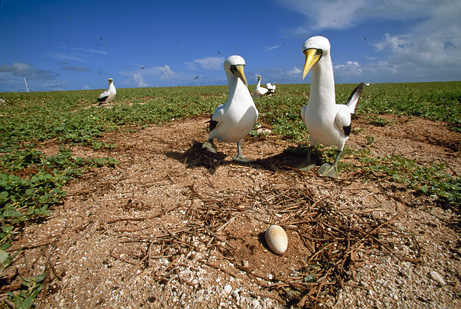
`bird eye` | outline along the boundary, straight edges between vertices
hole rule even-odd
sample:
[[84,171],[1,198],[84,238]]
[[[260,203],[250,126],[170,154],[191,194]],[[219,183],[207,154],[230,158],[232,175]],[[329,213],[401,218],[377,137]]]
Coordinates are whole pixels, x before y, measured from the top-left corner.
[[[236,65],[231,65],[230,67],[230,71],[233,72],[231,73],[235,75],[235,73],[237,70],[238,72],[237,67]],[[245,67],[245,65],[240,65],[243,67]]]

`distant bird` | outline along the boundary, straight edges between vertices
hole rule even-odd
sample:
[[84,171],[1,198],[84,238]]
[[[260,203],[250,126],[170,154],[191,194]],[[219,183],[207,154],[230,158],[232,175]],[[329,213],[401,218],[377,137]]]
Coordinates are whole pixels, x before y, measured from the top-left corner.
[[210,131],[208,141],[204,143],[202,147],[213,153],[217,152],[216,148],[213,142],[215,138],[221,142],[237,142],[238,155],[233,157],[236,162],[247,163],[252,161],[242,156],[241,151],[241,140],[253,129],[258,118],[258,112],[248,89],[248,85],[244,73],[245,60],[240,56],[234,55],[226,59],[224,63],[224,69],[227,76],[229,91],[229,96],[226,103],[218,106],[211,117],[210,124]]
[[113,83],[113,79],[111,78],[108,79],[109,87],[107,90],[100,94],[97,100],[97,102],[99,102],[98,106],[108,103],[109,103],[113,100],[116,95],[116,89]]
[[309,149],[307,160],[302,166],[298,167],[303,170],[310,170],[314,165],[311,161],[311,151],[317,144],[334,145],[338,147],[337,155],[333,164],[325,163],[319,168],[318,173],[322,176],[337,177],[337,165],[345,144],[349,137],[351,130],[351,116],[354,112],[361,95],[363,88],[363,83],[359,84],[353,91],[346,104],[336,104],[333,68],[330,53],[330,42],[324,37],[318,36],[314,36],[305,41],[303,48],[303,52],[306,57],[303,73],[303,80],[312,67],[312,77],[310,94],[308,104],[302,108],[301,115],[310,136],[311,149]]
[[268,89],[268,94],[270,95],[274,93],[276,88],[276,83],[274,82],[273,84],[269,83],[266,84],[266,88]]
[[266,94],[267,94],[268,90],[267,88],[261,87],[261,75],[258,75],[257,78],[258,80],[256,85],[254,89],[254,95],[260,97],[261,97]]

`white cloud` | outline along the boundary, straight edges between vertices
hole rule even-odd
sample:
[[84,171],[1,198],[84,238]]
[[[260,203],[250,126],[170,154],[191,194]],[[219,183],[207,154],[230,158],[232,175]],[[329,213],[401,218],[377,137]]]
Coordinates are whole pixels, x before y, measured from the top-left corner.
[[92,53],[103,54],[107,54],[107,51],[94,50],[90,49],[78,48],[69,48],[72,50],[76,51],[80,51]]
[[62,69],[65,70],[81,72],[84,71],[92,71],[88,68],[79,66],[72,66],[68,64],[67,64],[65,65],[64,65]]
[[336,67],[335,74],[338,82],[348,82],[346,72],[352,69],[350,77],[359,78],[360,71],[362,78],[367,80],[371,79],[377,82],[428,81],[459,80],[461,76],[461,31],[461,21],[459,17],[461,10],[461,1],[456,0],[320,0],[300,1],[296,0],[278,0],[281,4],[296,10],[306,16],[306,22],[297,28],[288,30],[294,35],[305,38],[315,31],[327,29],[343,31],[348,28],[359,25],[369,27],[374,27],[373,21],[394,21],[411,22],[412,26],[406,28],[399,33],[389,33],[371,43],[375,47],[377,54],[372,58],[364,56],[368,63],[361,63],[360,70],[353,70],[354,66],[346,63]]
[[354,61],[348,61],[344,64],[339,64],[334,66],[334,70],[335,78],[338,80],[343,80],[354,79],[362,76],[362,70],[361,66],[358,62]]
[[[461,69],[461,34],[459,30],[461,27],[461,21],[459,18],[459,12],[461,12],[461,1],[451,6],[442,6],[435,8],[431,16],[414,27],[411,33],[396,35],[385,34],[384,38],[374,45],[377,51],[388,54],[386,62],[395,68],[393,76],[407,80],[459,80]],[[374,63],[370,63],[372,73],[378,67]]]
[[146,82],[145,84],[143,77],[141,73],[137,72],[137,73],[132,74],[132,78],[134,81],[137,87],[145,87],[149,86]]
[[292,67],[294,68],[288,71],[286,71],[286,74],[291,77],[297,77],[301,76],[302,70],[296,67]]
[[221,68],[224,61],[224,57],[220,57],[216,56],[218,57],[205,57],[200,59],[196,59],[191,62],[185,62],[185,65],[186,63],[188,69],[193,70],[197,70],[198,67],[208,70],[218,70]]
[[427,17],[431,16],[434,11],[441,7],[450,7],[460,1],[457,0],[312,0],[308,1],[290,0],[279,0],[280,4],[288,7],[302,14],[307,17],[307,24],[291,31],[296,34],[305,34],[313,30],[330,29],[342,29],[351,27],[371,19],[407,20]]
[[75,61],[86,62],[95,54],[98,55],[106,55],[107,51],[94,50],[90,49],[80,48],[69,48],[69,52],[66,47],[61,48],[67,52],[60,53],[56,53],[52,55],[53,58],[61,60]]
[[276,49],[284,45],[280,44],[279,45],[269,46],[270,47],[265,47],[265,50],[269,51],[272,50]]
[[149,67],[145,67],[141,70],[139,69],[135,71],[125,71],[119,73],[126,76],[126,80],[122,81],[122,84],[129,85],[134,85],[138,87],[168,86],[177,85],[183,85],[187,83],[192,81],[194,77],[191,76],[182,72],[176,72],[171,69],[167,64],[163,66]]
[[30,79],[41,79],[48,80],[56,78],[58,75],[57,73],[50,71],[39,69],[34,68],[28,64],[16,62],[11,65],[0,65],[0,73],[4,73],[1,75],[11,76]]

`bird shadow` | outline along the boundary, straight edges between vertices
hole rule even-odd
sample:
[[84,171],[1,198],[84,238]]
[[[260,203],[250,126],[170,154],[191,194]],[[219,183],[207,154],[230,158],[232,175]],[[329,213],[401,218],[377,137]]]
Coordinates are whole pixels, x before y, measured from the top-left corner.
[[[282,170],[298,170],[297,167],[303,162],[307,159],[308,148],[304,146],[298,146],[296,147],[290,146],[285,148],[281,153],[252,161],[253,166],[256,168],[263,169],[275,172]],[[321,154],[314,151],[312,154],[311,159],[318,165],[321,161]]]
[[[220,166],[233,165],[241,165],[250,166],[257,169],[262,169],[274,172],[290,169],[296,169],[302,161],[306,159],[308,149],[302,146],[294,147],[289,147],[285,149],[281,153],[263,158],[254,160],[249,163],[237,163],[239,162],[224,160],[228,156],[223,153],[212,153],[202,148],[202,143],[195,141],[190,148],[183,152],[175,151],[170,151],[166,153],[166,156],[185,164],[186,168],[192,169],[202,167],[207,169],[209,173],[213,175]],[[318,153],[314,151],[311,158],[317,162],[321,161]]]
[[202,142],[194,141],[193,145],[188,149],[184,152],[172,151],[166,153],[166,156],[173,159],[185,164],[186,168],[190,168],[192,169],[202,167],[206,168],[210,173],[210,174],[214,174],[218,167],[223,165],[230,164],[224,160],[226,155],[222,153],[218,153],[214,154],[202,148]]

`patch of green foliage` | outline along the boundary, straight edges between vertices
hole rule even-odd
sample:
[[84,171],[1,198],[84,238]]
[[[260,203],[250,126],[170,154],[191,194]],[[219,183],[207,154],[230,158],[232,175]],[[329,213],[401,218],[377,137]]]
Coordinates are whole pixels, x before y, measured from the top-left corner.
[[[115,160],[111,158],[95,159],[85,159],[76,157],[71,155],[71,151],[68,148],[62,147],[56,156],[45,157],[42,153],[32,149],[27,149],[23,151],[17,151],[3,155],[0,159],[0,220],[3,226],[17,225],[27,220],[33,219],[50,214],[48,208],[59,201],[66,193],[61,189],[68,181],[81,175],[90,168],[103,165],[116,165]],[[6,235],[0,234],[3,239]]]
[[[343,157],[352,155],[364,163],[361,167],[356,167],[343,161],[339,161],[340,170],[359,171],[368,178],[385,176],[397,183],[404,184],[407,188],[415,190],[418,194],[423,194],[434,197],[437,203],[444,208],[451,208],[456,212],[460,212],[461,198],[461,178],[449,175],[444,164],[434,164],[430,166],[424,166],[413,160],[403,157],[394,155],[382,157],[373,157],[368,149],[364,149],[356,151],[346,147],[343,153]],[[333,160],[336,155],[336,149],[331,148],[321,153],[326,156],[326,160]]]
[[21,286],[20,290],[15,293],[11,292],[8,292],[8,297],[11,302],[15,308],[27,309],[32,307],[35,300],[41,291],[43,287],[43,283],[46,276],[46,272],[40,275],[32,278],[21,278]]

